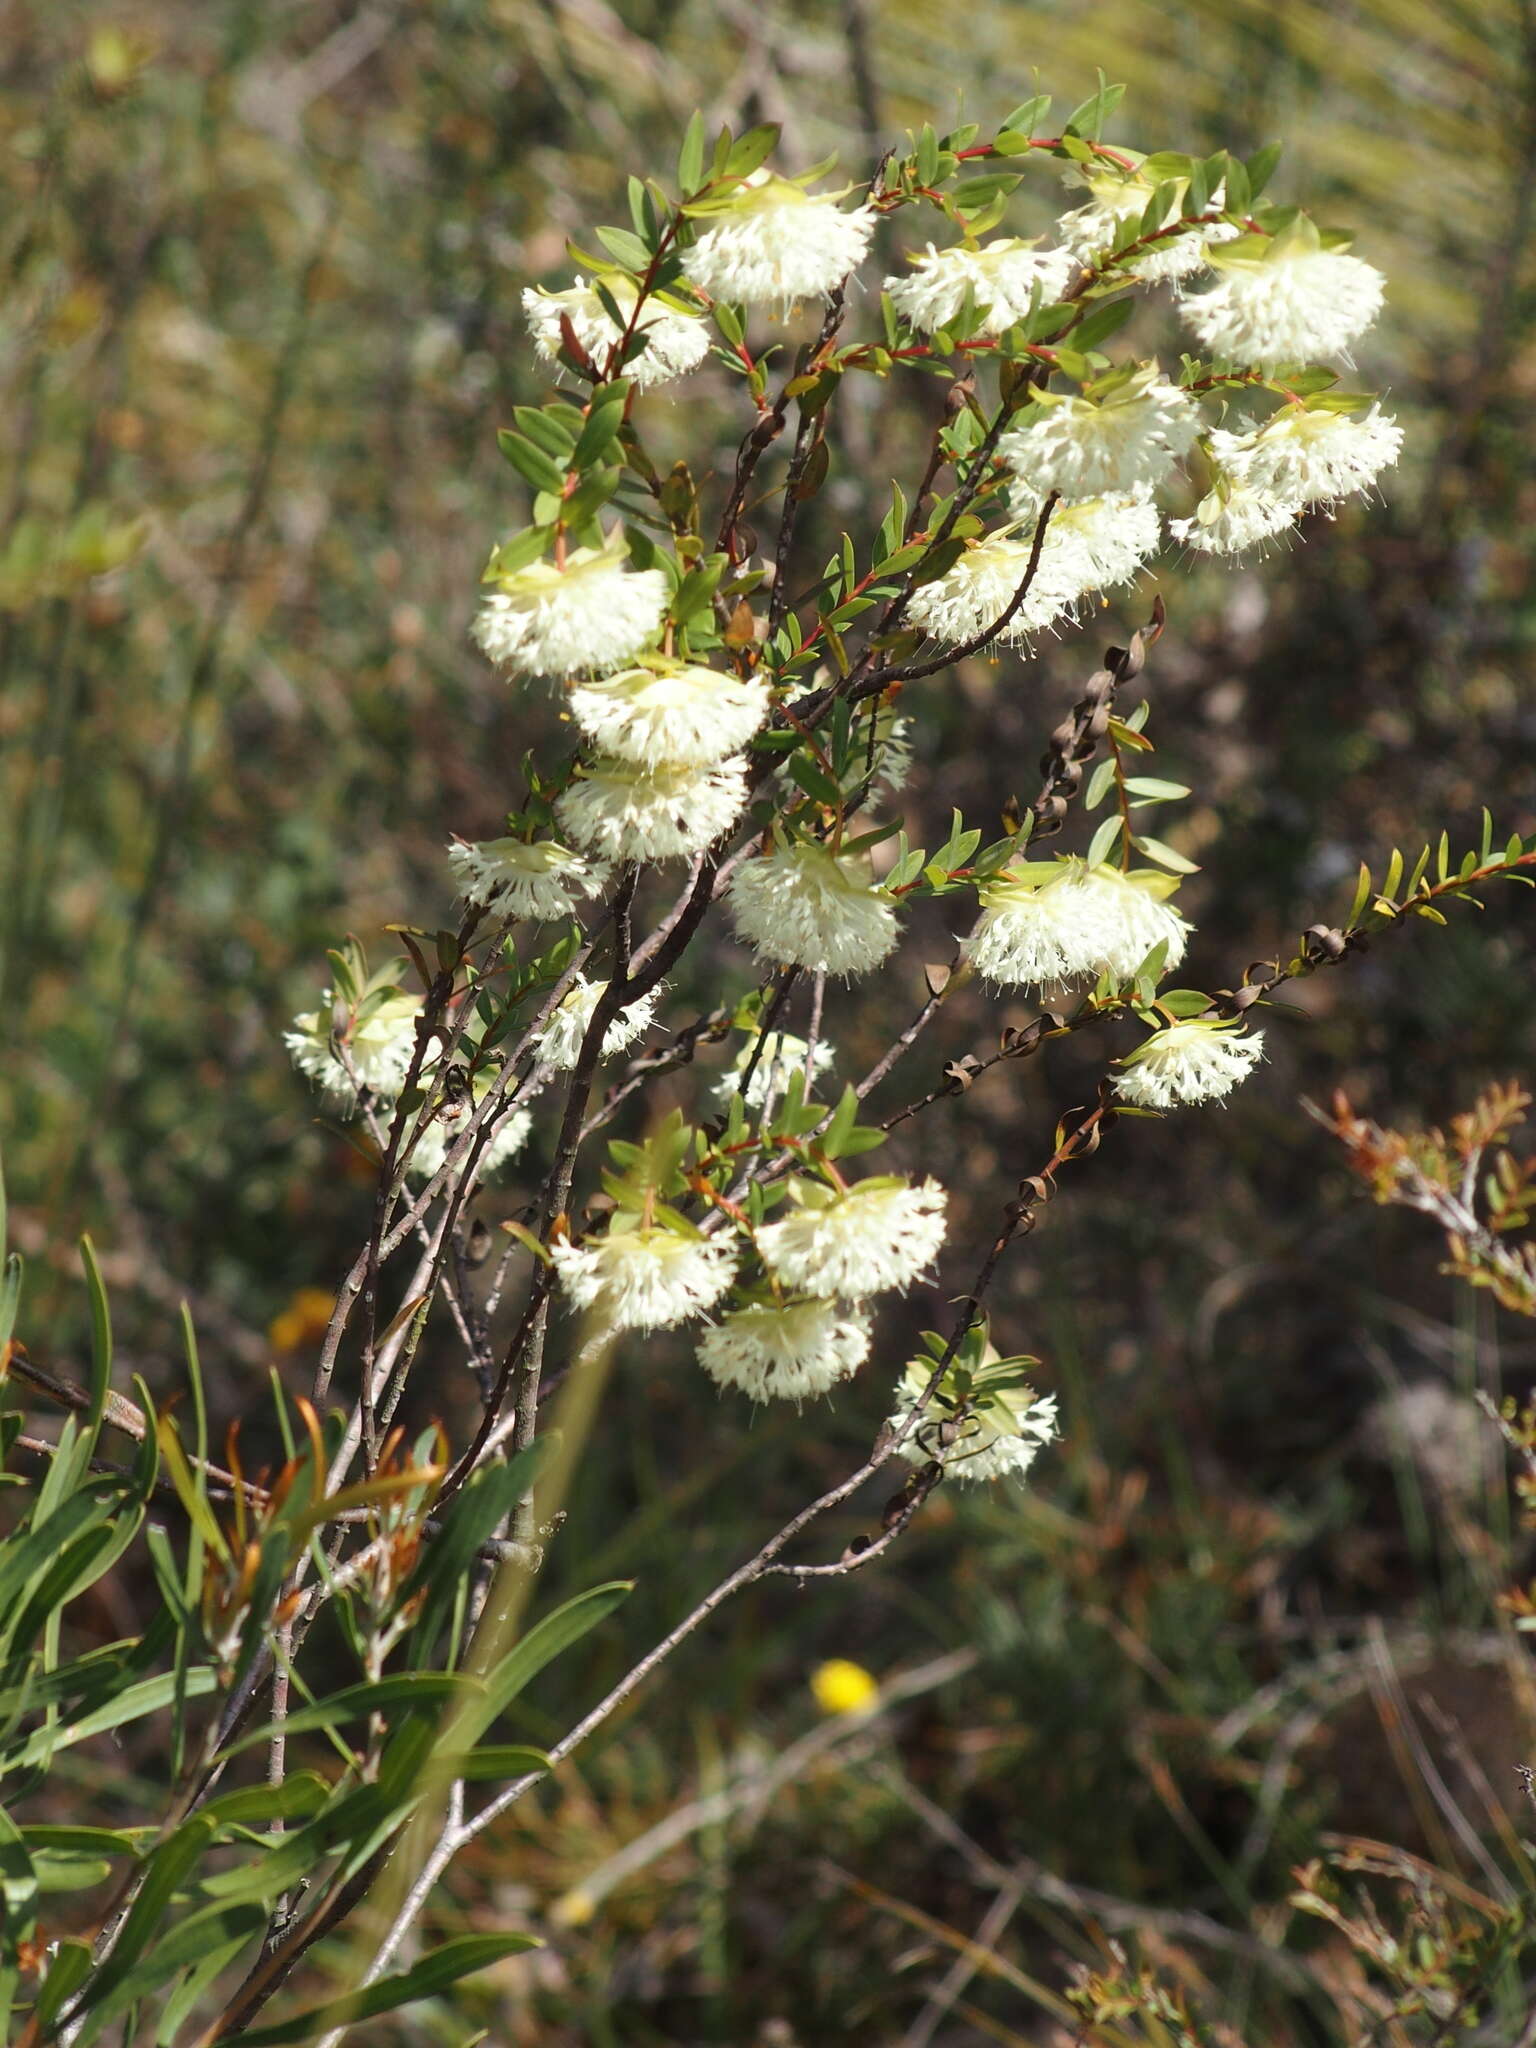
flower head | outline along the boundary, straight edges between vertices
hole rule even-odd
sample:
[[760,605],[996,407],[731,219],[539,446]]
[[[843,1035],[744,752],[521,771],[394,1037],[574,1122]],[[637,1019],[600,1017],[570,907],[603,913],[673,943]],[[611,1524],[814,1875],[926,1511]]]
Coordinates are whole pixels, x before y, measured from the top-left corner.
[[650,1330],[673,1327],[711,1309],[730,1288],[736,1264],[736,1249],[729,1239],[653,1226],[622,1227],[628,1219],[620,1218],[606,1237],[583,1244],[557,1243],[550,1250],[558,1278],[572,1306],[590,1312],[606,1333],[629,1329]]
[[[947,1475],[975,1482],[1026,1475],[1041,1448],[1058,1436],[1056,1397],[1038,1397],[1026,1386],[1010,1382],[1011,1374],[1001,1375],[990,1388],[985,1363],[962,1401],[954,1398],[947,1376],[925,1412],[925,1419],[900,1443],[899,1454],[915,1464],[938,1458]],[[909,1365],[896,1390],[897,1410],[888,1421],[897,1428],[921,1400],[935,1371],[934,1359],[918,1359]],[[990,1345],[986,1347],[986,1363],[1001,1363]]]
[[[1086,165],[1074,163],[1065,168],[1068,181],[1089,189],[1090,203],[1064,216],[1057,225],[1062,244],[1078,264],[1089,266],[1107,259],[1121,225],[1132,217],[1139,221],[1159,183],[1139,168],[1145,160],[1138,152],[1119,150],[1129,161],[1121,165],[1101,157]],[[1178,282],[1206,268],[1211,245],[1235,239],[1240,231],[1233,224],[1217,219],[1187,220],[1188,180],[1178,180],[1177,208],[1164,225],[1166,230],[1145,246],[1115,257],[1115,268],[1150,282]],[[1210,194],[1204,213],[1220,215],[1224,202],[1224,186]]]
[[1076,857],[1050,863],[1026,863],[1004,873],[980,891],[984,915],[969,948],[974,965],[989,980],[1000,985],[1037,986],[1095,980],[1106,973],[1117,982],[1128,982],[1154,947],[1166,943],[1165,965],[1172,968],[1182,959],[1190,926],[1165,899],[1177,885],[1172,878],[1147,869],[1127,873],[1103,864],[1091,867]]
[[[635,320],[635,332],[644,337],[644,346],[614,371],[644,389],[679,377],[694,369],[707,354],[711,334],[705,318],[659,295],[650,295]],[[606,372],[609,356],[623,333],[593,287],[578,275],[573,288],[552,292],[534,287],[522,292],[523,310],[539,356],[546,361],[557,361],[562,340],[561,319],[568,320],[574,335],[600,374]],[[604,275],[600,282],[628,323],[633,317],[639,289],[631,279],[617,273]]]
[[659,762],[649,767],[611,759],[599,759],[555,801],[560,824],[580,844],[610,860],[651,861],[701,852],[734,823],[747,799],[745,764],[738,758],[705,768]]
[[[591,981],[578,974],[546,1023],[536,1048],[541,1065],[564,1071],[573,1070],[598,1003],[608,985],[606,981]],[[609,1058],[643,1035],[651,1026],[660,992],[653,989],[618,1014],[603,1036],[602,1055]]]
[[885,279],[885,287],[896,309],[919,331],[931,333],[947,327],[960,313],[968,293],[980,323],[978,333],[994,337],[1028,318],[1033,305],[1055,303],[1067,289],[1077,267],[1067,252],[1037,249],[1031,242],[1001,237],[977,248],[956,247],[937,252],[931,244],[925,253],[914,258],[911,276]]
[[1303,219],[1294,228],[1255,247],[1247,236],[1237,247],[1216,252],[1219,279],[1210,290],[1184,301],[1183,319],[1204,348],[1214,357],[1264,371],[1332,356],[1347,357],[1350,345],[1373,323],[1383,301],[1384,280],[1380,272],[1356,257],[1321,246],[1316,229]]
[[489,904],[507,916],[547,920],[572,916],[578,899],[597,893],[605,879],[605,869],[587,857],[552,840],[531,842],[505,838],[482,842],[454,842],[448,848],[448,861],[468,903]]
[[1175,460],[1191,448],[1200,426],[1198,410],[1191,399],[1148,364],[1099,399],[1068,395],[1057,400],[1038,394],[1023,423],[1002,437],[997,453],[1041,497],[1054,490],[1070,501],[1109,493],[1144,493],[1161,480]]
[[1157,1031],[1123,1061],[1115,1087],[1123,1100],[1137,1106],[1160,1109],[1224,1098],[1262,1058],[1263,1032],[1244,1032],[1231,1020],[1201,1018],[1178,1023]]
[[793,1034],[776,1030],[763,1035],[754,1030],[747,1035],[731,1067],[721,1074],[713,1086],[715,1105],[725,1112],[741,1089],[741,1077],[751,1066],[751,1079],[747,1082],[744,1099],[748,1107],[761,1110],[770,1097],[782,1099],[793,1076],[806,1070],[808,1055],[811,1059],[812,1079],[834,1063],[834,1049],[822,1039],[815,1044],[814,1053],[806,1041]]
[[669,588],[661,570],[629,568],[618,533],[602,548],[578,548],[568,553],[563,566],[540,560],[501,577],[484,601],[472,631],[477,642],[492,662],[519,673],[563,676],[578,672],[603,672],[631,660],[657,637],[666,606]]
[[[493,1124],[489,1141],[480,1152],[476,1170],[480,1180],[488,1180],[518,1153],[526,1142],[532,1127],[531,1112],[519,1104],[504,1111]],[[407,1177],[420,1183],[431,1179],[443,1164],[451,1148],[461,1133],[462,1127],[446,1122],[439,1116],[427,1124],[418,1137],[406,1165]],[[487,1075],[484,1087],[476,1092],[482,1095],[491,1083]]]
[[1197,552],[1223,555],[1237,553],[1294,527],[1297,518],[1296,509],[1251,486],[1223,475],[1215,488],[1199,501],[1192,518],[1169,520],[1169,533]]
[[848,1659],[834,1658],[819,1664],[811,1675],[810,1686],[818,1707],[827,1715],[851,1714],[872,1706],[878,1701],[880,1689],[877,1681],[865,1668]]
[[897,919],[892,899],[871,878],[867,863],[858,856],[841,856],[814,842],[796,842],[744,863],[733,876],[729,893],[736,928],[763,959],[843,976],[866,973],[883,961],[897,941]]
[[332,990],[325,989],[318,1011],[296,1015],[283,1040],[297,1069],[319,1083],[327,1095],[339,1103],[353,1102],[359,1085],[387,1100],[397,1094],[403,1085],[410,1067],[422,1005],[420,997],[398,991],[367,996],[337,1037],[346,1050],[345,1063],[333,1047]]
[[930,1177],[917,1186],[885,1177],[874,1177],[837,1192],[810,1181],[791,1184],[797,1205],[779,1221],[758,1229],[757,1244],[768,1270],[779,1283],[811,1293],[859,1301],[888,1288],[904,1289],[921,1274],[942,1244],[946,1231],[947,1192]]
[[[1160,514],[1148,498],[1119,493],[1052,508],[1027,594],[997,636],[1002,643],[1019,642],[1070,614],[1079,600],[1091,592],[1128,580],[1161,542]],[[1021,522],[975,542],[944,575],[912,592],[907,617],[938,640],[961,645],[994,626],[1006,613],[1030,568],[1039,498],[1030,486],[1019,485],[1009,503]]]
[[712,296],[750,306],[770,306],[786,310],[798,299],[825,297],[865,258],[878,216],[868,204],[842,211],[836,194],[811,195],[798,183],[759,170],[724,205],[710,209],[709,224],[682,257],[685,274]]
[[711,766],[741,749],[767,716],[770,694],[765,684],[696,665],[658,664],[627,669],[601,680],[574,686],[568,696],[572,715],[588,738],[609,757],[643,765],[665,762],[681,766]]
[[868,1356],[871,1335],[866,1317],[833,1301],[813,1299],[782,1304],[749,1305],[731,1313],[702,1335],[697,1353],[702,1366],[721,1387],[736,1387],[759,1403],[774,1398],[800,1400],[821,1395],[853,1375]]
[[1286,405],[1252,434],[1241,436],[1216,430],[1211,436],[1212,458],[1223,475],[1262,498],[1295,512],[1317,505],[1330,505],[1347,496],[1370,489],[1381,471],[1397,462],[1403,439],[1402,430],[1374,404],[1361,418],[1328,410]]

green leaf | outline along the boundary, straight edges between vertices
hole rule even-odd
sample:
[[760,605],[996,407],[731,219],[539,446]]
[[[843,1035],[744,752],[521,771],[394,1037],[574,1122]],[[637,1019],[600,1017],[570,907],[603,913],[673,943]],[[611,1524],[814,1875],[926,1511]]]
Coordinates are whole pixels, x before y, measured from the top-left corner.
[[91,1239],[87,1234],[80,1242],[90,1301],[92,1340],[91,1403],[86,1430],[86,1441],[93,1451],[98,1439],[110,1383],[113,1349],[109,1308],[104,1285]]
[[1198,865],[1159,840],[1138,832],[1136,842],[1138,849],[1157,864],[1175,873],[1186,874],[1198,872]]
[[434,1773],[446,1779],[462,1779],[469,1782],[497,1781],[509,1782],[530,1774],[546,1772],[553,1767],[546,1752],[530,1746],[510,1745],[483,1745],[470,1751],[444,1754],[433,1759]]
[[1122,821],[1117,812],[1103,821],[1095,832],[1089,846],[1086,857],[1088,864],[1094,866],[1107,859],[1118,840],[1122,829]]
[[546,453],[527,438],[508,429],[500,429],[497,435],[498,445],[503,455],[536,490],[558,497],[564,489],[565,474]]
[[1095,95],[1078,106],[1068,118],[1064,130],[1065,134],[1097,141],[1101,138],[1103,127],[1123,99],[1126,89],[1124,85],[1108,85],[1103,72],[1098,71],[1099,88]]
[[90,1942],[67,1936],[59,1944],[37,1998],[32,2017],[37,2032],[44,2040],[65,2003],[86,1979],[91,1969],[92,1953]]
[[279,1733],[295,1734],[335,1726],[394,1708],[409,1708],[481,1693],[480,1682],[461,1673],[434,1671],[414,1671],[388,1675],[382,1679],[352,1686],[330,1697],[289,1713],[280,1724],[275,1722],[249,1732],[221,1753],[227,1757],[268,1742]]
[[[169,1705],[176,1696],[178,1674],[166,1672],[130,1686],[77,1721],[62,1727],[49,1727],[36,1731],[19,1750],[5,1758],[5,1769],[22,1770],[54,1751],[142,1718]],[[184,1698],[201,1697],[217,1689],[217,1676],[209,1666],[194,1666],[185,1673]]]
[[632,1581],[615,1581],[596,1587],[568,1601],[534,1626],[485,1677],[486,1704],[475,1703],[452,1732],[468,1748],[544,1666],[609,1616],[632,1590]]
[[232,1790],[209,1801],[200,1811],[220,1829],[259,1826],[273,1819],[308,1819],[321,1810],[332,1792],[329,1783],[314,1771],[290,1771],[279,1784],[261,1784]]
[[589,411],[570,457],[569,468],[583,472],[612,445],[622,423],[631,388],[627,382],[619,381],[594,392]]
[[80,2004],[81,2012],[93,2012],[108,2005],[141,1956],[151,1953],[157,1956],[168,1943],[163,1924],[175,1894],[183,1887],[213,1839],[214,1827],[201,1813],[186,1821],[154,1849],[146,1860],[138,1888],[106,1960],[98,1967]]
[[1074,331],[1073,337],[1076,347],[1084,352],[1093,350],[1117,333],[1130,317],[1136,304],[1133,297],[1126,295],[1103,301],[1087,313]]
[[365,1988],[270,2025],[243,2031],[238,2037],[240,2048],[287,2048],[287,2044],[303,2043],[333,2029],[344,2027],[438,1994],[472,1974],[506,1958],[542,1945],[536,1938],[516,1933],[459,1936],[409,1968]]
[[677,180],[680,193],[685,198],[692,194],[702,182],[704,162],[705,132],[702,113],[696,109],[688,124],[679,155],[677,170]]
[[1159,778],[1137,776],[1127,778],[1125,786],[1130,794],[1146,801],[1155,802],[1178,800],[1189,796],[1191,792],[1188,786]]
[[625,229],[599,225],[594,232],[604,248],[623,268],[642,274],[650,264],[651,252],[636,235]]
[[798,786],[818,803],[831,808],[837,808],[841,801],[841,791],[839,786],[812,757],[801,751],[790,757],[788,764],[789,772]]
[[781,131],[778,124],[768,123],[753,127],[731,145],[725,161],[725,175],[739,179],[748,176],[762,165],[778,145]]
[[116,1983],[98,2005],[95,2000],[96,1983],[91,1984],[91,2008],[77,2040],[79,2048],[87,2048],[119,2014],[190,1966],[199,1966],[215,1946],[230,1956],[259,1935],[266,1924],[267,1910],[260,1904],[243,1902],[202,1909],[157,1935],[152,1949]]

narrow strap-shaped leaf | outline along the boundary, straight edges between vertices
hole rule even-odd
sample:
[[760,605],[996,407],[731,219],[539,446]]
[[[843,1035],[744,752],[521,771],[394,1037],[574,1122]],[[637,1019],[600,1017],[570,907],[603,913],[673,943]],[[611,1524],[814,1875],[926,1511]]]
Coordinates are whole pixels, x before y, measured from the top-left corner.
[[240,2033],[241,2048],[281,2048],[311,2040],[329,2030],[392,2011],[445,1990],[465,1977],[517,1953],[542,1945],[534,1936],[500,1933],[459,1937],[417,1962],[408,1970],[385,1978],[361,1991],[331,2001],[277,2023]]
[[222,1753],[228,1757],[271,1740],[274,1736],[330,1727],[390,1708],[421,1706],[458,1697],[473,1698],[485,1694],[483,1683],[461,1674],[442,1672],[407,1672],[360,1684],[288,1714],[283,1721],[270,1723],[246,1734]]

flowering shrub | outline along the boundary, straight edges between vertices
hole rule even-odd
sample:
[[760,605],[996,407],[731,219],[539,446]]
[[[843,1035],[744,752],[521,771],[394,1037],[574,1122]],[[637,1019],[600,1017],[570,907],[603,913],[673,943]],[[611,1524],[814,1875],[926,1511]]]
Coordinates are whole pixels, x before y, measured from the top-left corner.
[[[1382,279],[1337,234],[1262,196],[1275,157],[1143,155],[1100,139],[1118,95],[1106,87],[1053,134],[1034,100],[995,130],[925,131],[857,190],[770,167],[775,131],[685,137],[673,188],[632,178],[629,226],[599,228],[565,288],[524,294],[531,354],[554,374],[544,403],[517,409],[500,446],[529,493],[527,524],[491,548],[473,637],[510,688],[561,708],[572,744],[527,762],[502,834],[447,849],[457,925],[400,932],[407,956],[374,971],[355,941],[333,953],[329,986],[287,1035],[294,1062],[378,1154],[368,1235],[339,1291],[309,1402],[282,1409],[291,1455],[259,1485],[138,1401],[139,1466],[120,1486],[85,1481],[108,1408],[105,1302],[88,1426],[65,1447],[19,1538],[38,1573],[54,1569],[50,1518],[73,1486],[92,1543],[68,1594],[137,1523],[164,1467],[191,1523],[185,1563],[156,1547],[175,1659],[144,1699],[174,1715],[171,1806],[154,1838],[100,1844],[115,1875],[93,1939],[27,1951],[40,1980],[22,2039],[85,2041],[144,2005],[168,2042],[196,2010],[207,2040],[326,2037],[527,1943],[527,1936],[470,1937],[400,1970],[393,1967],[447,1865],[614,1711],[727,1598],[769,1575],[841,1576],[879,1558],[948,1479],[1015,1486],[1049,1457],[1058,1404],[1034,1389],[1040,1361],[994,1346],[986,1302],[1001,1260],[1118,1120],[1226,1098],[1263,1055],[1250,1014],[1290,980],[1348,960],[1368,938],[1536,860],[1520,840],[1362,882],[1348,919],[1217,990],[1165,985],[1192,936],[1176,898],[1193,864],[1145,823],[1190,791],[1149,772],[1151,705],[1135,693],[1166,611],[1136,584],[1173,543],[1226,556],[1294,534],[1304,513],[1369,490],[1401,448],[1397,425],[1339,372],[1381,305]],[[610,1612],[625,1589],[600,1587],[518,1636],[522,1593],[554,1536],[539,1421],[550,1388],[658,1331],[684,1330],[722,1400],[801,1403],[871,1380],[869,1455],[762,1544],[545,1753],[487,1741],[499,1715],[549,1658]],[[1038,793],[995,836],[960,817],[937,850],[910,845],[898,804],[934,677],[976,652],[1069,635],[1112,590],[1151,614],[1091,675],[1048,741]],[[909,1121],[1057,1036],[1101,1033],[1107,1071],[967,1259],[938,1178],[855,1167]],[[936,379],[929,443],[825,559],[809,538],[849,380]],[[58,1668],[35,1600],[14,1614],[15,1694],[23,1766],[50,1755],[59,1700],[84,1724],[138,1681],[129,1652]],[[883,1092],[967,982],[1036,993],[1044,1008],[903,1108]],[[402,1445],[393,1424],[436,1301],[450,1312],[482,1400],[471,1443]],[[251,2024],[308,1951],[372,1889],[381,1913],[357,1995],[275,2026]],[[713,503],[661,435],[685,378],[738,393],[744,431]],[[842,984],[880,973],[900,1014],[883,1052],[852,1078],[835,1040]],[[874,1531],[821,1563],[783,1553],[887,1467],[903,1474]],[[891,1355],[880,1299],[934,1277],[960,1306],[916,1360]],[[341,1695],[295,1705],[305,1639],[334,1612],[361,1674]],[[904,915],[920,899],[943,902],[954,944],[908,1016]],[[528,1199],[484,1281],[471,1257],[477,1186],[516,1172]],[[692,949],[718,932],[736,937],[719,1006],[689,1017],[671,990]],[[1000,232],[1026,179],[1085,198],[1044,238]],[[289,1741],[357,1723],[339,1775],[286,1772]],[[265,1783],[215,1793],[236,1758],[264,1748]],[[696,1051],[734,1038],[726,1076],[692,1085]],[[1168,362],[1124,346],[1142,306]],[[907,257],[882,283],[858,275],[887,240]],[[1078,803],[1090,824],[1077,852],[1049,852]],[[648,1098],[665,1074],[684,1103],[662,1116]],[[41,1830],[23,1852],[74,1855]],[[201,1860],[237,1838],[246,1860]]]

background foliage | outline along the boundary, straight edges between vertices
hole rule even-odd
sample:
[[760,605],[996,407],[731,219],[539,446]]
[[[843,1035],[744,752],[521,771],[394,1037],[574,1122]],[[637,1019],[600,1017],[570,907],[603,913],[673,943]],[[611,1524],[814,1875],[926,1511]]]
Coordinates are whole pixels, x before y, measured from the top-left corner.
[[[564,0],[101,6],[4,10],[0,590],[0,994],[8,1024],[3,1119],[15,1235],[34,1255],[32,1326],[78,1377],[87,1342],[70,1242],[89,1226],[113,1291],[122,1353],[161,1398],[180,1385],[174,1307],[191,1298],[215,1428],[260,1401],[269,1362],[303,1384],[333,1287],[366,1217],[369,1173],[287,1069],[277,1034],[322,979],[325,944],[446,906],[443,841],[494,830],[529,733],[465,635],[485,546],[522,513],[493,428],[535,390],[517,301],[524,283],[564,281],[564,237],[619,212],[622,171],[666,166],[687,113],[785,122],[787,162],[837,149],[857,177],[887,132],[1051,90],[1070,106],[1102,63],[1131,88],[1116,138],[1201,150],[1288,141],[1275,192],[1355,223],[1392,296],[1364,368],[1410,428],[1409,458],[1386,505],[1318,525],[1296,555],[1235,574],[1164,573],[1172,626],[1153,658],[1166,772],[1194,786],[1196,977],[1217,986],[1319,915],[1341,916],[1358,861],[1493,803],[1503,830],[1536,831],[1530,650],[1536,23],[1514,0],[1131,4],[748,6]],[[1046,2039],[1066,1957],[1104,1960],[1088,1922],[1138,1946],[1239,2039],[1328,2040],[1319,1999],[1250,1952],[1286,1919],[1291,1871],[1332,1827],[1469,1867],[1410,1761],[1395,1769],[1369,1688],[1427,1688],[1513,1819],[1528,1731],[1493,1600],[1514,1569],[1501,1450],[1465,1397],[1530,1385],[1530,1334],[1439,1276],[1412,1219],[1368,1209],[1297,1103],[1342,1083],[1372,1114],[1444,1118],[1486,1080],[1536,1072],[1527,903],[1519,892],[1296,991],[1306,1016],[1268,1032],[1272,1063],[1222,1114],[1123,1130],[1115,1168],[1083,1167],[996,1302],[999,1329],[1046,1360],[1069,1432],[1027,1498],[937,1499],[885,1568],[825,1593],[764,1592],[721,1618],[617,1730],[449,1878],[437,1931],[524,1924],[552,1936],[410,2038],[556,2041]],[[858,1387],[825,1416],[741,1424],[660,1346],[613,1379],[547,1590],[638,1575],[621,1630],[552,1673],[526,1731],[535,1742],[866,1435],[884,1392]],[[914,785],[917,826],[998,807],[1020,787],[1084,672],[1081,642],[945,683],[945,768]],[[984,1213],[1092,1075],[1070,1042],[953,1104],[934,1167]],[[912,1688],[872,1722],[823,1720],[806,1679],[833,1653]],[[856,514],[899,422],[848,426],[827,497],[832,516]],[[929,1993],[979,1927],[990,1955],[947,2018],[923,2018]],[[147,1588],[107,1578],[103,1630],[128,1628]],[[445,1371],[431,1407],[460,1441],[468,1394]],[[693,427],[702,467],[730,424],[704,407]],[[127,1766],[100,1747],[79,1795]],[[1319,1969],[1353,1968],[1319,1922]]]

